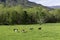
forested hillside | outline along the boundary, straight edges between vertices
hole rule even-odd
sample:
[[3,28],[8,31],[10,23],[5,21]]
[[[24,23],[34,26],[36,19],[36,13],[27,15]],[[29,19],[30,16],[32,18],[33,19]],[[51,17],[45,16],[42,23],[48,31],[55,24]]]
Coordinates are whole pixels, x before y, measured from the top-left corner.
[[[53,23],[60,22],[60,17],[59,12],[60,14],[60,9],[49,10],[47,9],[51,9],[50,8],[43,6],[42,5],[31,2],[30,2],[26,0],[0,0],[0,24],[8,25],[9,23],[9,25],[12,24],[36,24],[49,23]],[[25,9],[25,7],[26,7],[26,8]]]

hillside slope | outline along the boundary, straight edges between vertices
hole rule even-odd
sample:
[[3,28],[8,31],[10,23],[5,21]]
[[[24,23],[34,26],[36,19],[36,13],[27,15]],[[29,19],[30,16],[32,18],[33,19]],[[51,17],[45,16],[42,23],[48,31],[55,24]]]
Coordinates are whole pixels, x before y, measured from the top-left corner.
[[47,7],[40,4],[39,4],[32,2],[31,2],[27,0],[0,0],[0,4],[4,4],[6,6],[12,6],[21,5],[25,8],[26,7],[30,7],[28,8],[33,7],[37,7],[35,6],[39,7],[40,7],[40,6],[49,10],[52,10],[52,8]]
[[0,4],[3,3],[4,3],[4,5],[14,6],[17,5],[21,5],[30,7],[31,6],[43,6],[41,4],[37,4],[33,2],[31,2],[27,0],[0,0]]

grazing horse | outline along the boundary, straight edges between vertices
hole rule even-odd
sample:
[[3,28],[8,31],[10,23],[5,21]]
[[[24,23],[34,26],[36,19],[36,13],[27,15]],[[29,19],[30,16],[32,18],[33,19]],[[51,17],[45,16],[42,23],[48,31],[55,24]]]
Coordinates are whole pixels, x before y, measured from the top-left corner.
[[33,28],[30,28],[30,30],[33,30]]
[[23,29],[22,32],[24,33],[28,32],[27,31]]
[[37,28],[40,30],[41,30],[41,27]]
[[18,29],[13,29],[14,32],[18,32]]

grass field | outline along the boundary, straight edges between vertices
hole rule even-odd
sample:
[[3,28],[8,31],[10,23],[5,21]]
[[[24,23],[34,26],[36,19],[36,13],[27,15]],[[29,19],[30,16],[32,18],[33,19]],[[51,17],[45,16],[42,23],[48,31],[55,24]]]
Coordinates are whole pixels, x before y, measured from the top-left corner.
[[[9,26],[4,25],[0,25],[0,40],[60,40],[60,23],[52,23],[50,24],[49,22],[48,24],[44,24],[40,25],[39,24],[33,25],[7,25]],[[17,28],[19,32],[14,32],[13,29],[14,29]],[[26,33],[21,32],[23,29],[27,31]],[[37,28],[41,27],[43,29],[40,30]],[[30,28],[33,28],[33,30],[30,30]]]

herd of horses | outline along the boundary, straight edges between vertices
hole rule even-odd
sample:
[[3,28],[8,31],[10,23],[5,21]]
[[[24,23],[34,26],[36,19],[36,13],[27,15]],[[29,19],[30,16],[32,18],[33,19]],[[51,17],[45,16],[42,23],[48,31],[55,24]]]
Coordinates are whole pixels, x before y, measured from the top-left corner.
[[[16,28],[17,29],[13,29],[14,32],[18,32],[20,31]],[[26,33],[27,31],[23,29],[22,30],[21,32]],[[41,30],[43,28],[39,27],[38,30]],[[35,28],[31,28],[28,30],[33,30]]]

